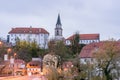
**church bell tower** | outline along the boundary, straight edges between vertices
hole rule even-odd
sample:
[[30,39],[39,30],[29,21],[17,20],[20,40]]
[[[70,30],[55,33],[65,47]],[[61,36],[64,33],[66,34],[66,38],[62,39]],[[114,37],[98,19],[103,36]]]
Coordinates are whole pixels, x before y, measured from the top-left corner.
[[62,40],[63,38],[62,31],[63,31],[61,22],[60,18],[60,14],[58,14],[58,16],[55,29],[55,40]]

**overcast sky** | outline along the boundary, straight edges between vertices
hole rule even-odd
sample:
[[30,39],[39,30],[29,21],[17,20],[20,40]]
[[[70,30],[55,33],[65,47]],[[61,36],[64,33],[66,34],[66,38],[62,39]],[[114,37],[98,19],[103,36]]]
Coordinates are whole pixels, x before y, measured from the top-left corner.
[[120,39],[120,0],[0,0],[0,28],[1,26],[0,33],[0,37],[2,37],[6,38],[7,35],[11,28],[20,27],[31,27],[29,26],[36,27],[40,27],[44,28],[50,33],[50,37],[54,37],[54,30],[58,15],[59,12],[60,14],[63,31],[63,35],[66,39],[67,38],[76,32],[79,31],[80,34],[99,33],[100,35],[100,39],[102,40],[106,40],[110,38],[119,39]]

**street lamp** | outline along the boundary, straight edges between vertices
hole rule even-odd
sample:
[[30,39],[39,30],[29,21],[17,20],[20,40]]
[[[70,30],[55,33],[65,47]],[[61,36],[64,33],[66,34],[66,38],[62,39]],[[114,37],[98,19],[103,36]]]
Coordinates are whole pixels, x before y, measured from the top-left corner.
[[8,59],[10,59],[9,55],[11,51],[11,48],[9,48],[7,49]]
[[11,48],[8,48],[7,52],[8,50],[8,53],[11,52]]
[[14,60],[16,57],[17,53],[14,53]]
[[1,40],[0,42],[0,46],[2,44]]
[[3,42],[1,40],[0,43],[0,47],[2,47]]

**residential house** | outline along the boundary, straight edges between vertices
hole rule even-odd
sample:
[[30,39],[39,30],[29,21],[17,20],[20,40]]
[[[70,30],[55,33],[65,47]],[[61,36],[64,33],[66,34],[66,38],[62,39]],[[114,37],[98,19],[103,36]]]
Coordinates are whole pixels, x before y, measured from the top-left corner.
[[14,75],[25,75],[26,73],[26,65],[25,61],[24,61],[20,59],[15,59],[14,62]]
[[[102,72],[103,74],[102,69],[103,68],[98,67],[98,63],[97,65],[98,61],[97,63],[96,59],[94,55],[98,53],[96,53],[101,47],[102,49],[103,45],[107,42],[105,41],[101,41],[103,42],[98,42],[89,44],[83,47],[81,51],[79,56],[80,60],[81,65],[82,64],[86,64],[89,68],[92,64],[94,65],[93,68],[95,69],[90,72],[93,73],[95,75],[103,75]],[[111,70],[112,77],[113,76],[117,76],[115,75],[120,76],[120,71],[117,71],[119,67],[120,70],[120,62],[119,64],[120,58],[116,58],[116,62],[114,59],[114,65],[117,67],[113,67],[113,65],[111,62],[110,65],[107,66],[112,67],[114,68]],[[116,41],[114,45],[118,47],[116,48],[120,47],[120,42],[118,41]],[[118,52],[117,55],[118,56],[120,56]],[[111,43],[110,41],[109,43]],[[101,60],[103,60],[102,58]],[[118,78],[120,78],[119,76]],[[102,53],[101,54],[102,56]]]
[[103,45],[103,42],[98,42],[96,43],[92,43],[87,45],[83,47],[81,51],[79,56],[80,58],[80,62],[83,64],[87,64],[87,62],[91,62],[90,63],[94,62],[94,58],[93,55],[95,54],[92,54],[96,51],[97,51],[98,48]]
[[8,57],[8,56],[6,53],[4,56],[4,60],[0,62],[0,66],[1,74],[14,75],[24,75],[25,73],[26,66],[25,63],[26,65],[25,61],[24,61],[20,59],[14,59],[12,56],[9,60]]
[[40,73],[42,70],[42,62],[40,58],[32,58],[32,62],[31,60],[29,63],[28,62],[26,67],[27,69],[27,74],[29,75],[36,74],[40,74]]

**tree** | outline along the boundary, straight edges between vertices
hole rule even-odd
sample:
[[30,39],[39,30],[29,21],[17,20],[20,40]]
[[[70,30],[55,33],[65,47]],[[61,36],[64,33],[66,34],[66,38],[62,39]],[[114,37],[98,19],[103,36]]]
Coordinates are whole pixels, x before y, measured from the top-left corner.
[[29,62],[32,58],[33,57],[38,57],[40,52],[40,48],[39,47],[35,41],[33,42],[24,41],[20,41],[18,38],[15,46],[14,45],[14,50],[17,54],[17,58],[19,58],[25,60],[27,62]]
[[40,49],[35,40],[34,42],[30,43],[30,53],[32,56],[33,57],[38,57],[38,53]]
[[48,66],[46,67],[44,67],[43,70],[43,74],[45,74],[48,80],[58,80],[59,76],[57,69],[53,68],[55,67]]
[[63,58],[69,58],[70,56],[70,54],[68,53],[70,53],[68,49],[65,45],[63,41],[58,41],[57,43],[56,41],[55,48],[55,54],[56,54],[62,57]]
[[75,57],[78,56],[83,46],[85,46],[85,44],[80,44],[79,40],[80,42],[80,36],[79,32],[77,32],[73,35],[73,39],[71,41],[71,47],[72,53]]
[[112,70],[116,69],[115,66],[117,60],[120,56],[120,49],[119,45],[120,47],[120,42],[119,42],[112,40],[110,41],[105,41],[102,46],[100,46],[94,54],[94,56],[96,60],[97,65],[96,65],[101,71],[101,68],[106,78],[106,80],[112,80],[112,73],[111,75],[112,71]]
[[17,53],[17,58],[24,60],[26,62],[27,62],[31,61],[32,57],[29,50],[26,49],[28,48],[20,48],[18,52]]
[[2,42],[1,41],[0,48],[0,58],[4,59],[3,58],[5,53],[6,55],[7,52],[7,46],[4,46],[6,45]]
[[49,52],[55,52],[55,41],[56,40],[52,39],[48,42]]
[[17,54],[16,57],[25,61],[25,62],[29,62],[32,58],[32,54],[30,54],[30,44],[26,41],[21,41],[17,42],[18,43],[14,46],[14,50]]
[[79,53],[78,49],[79,51],[79,39],[80,41],[79,33],[77,31],[73,37],[73,40],[71,41],[72,43],[72,48],[73,54],[78,54]]

